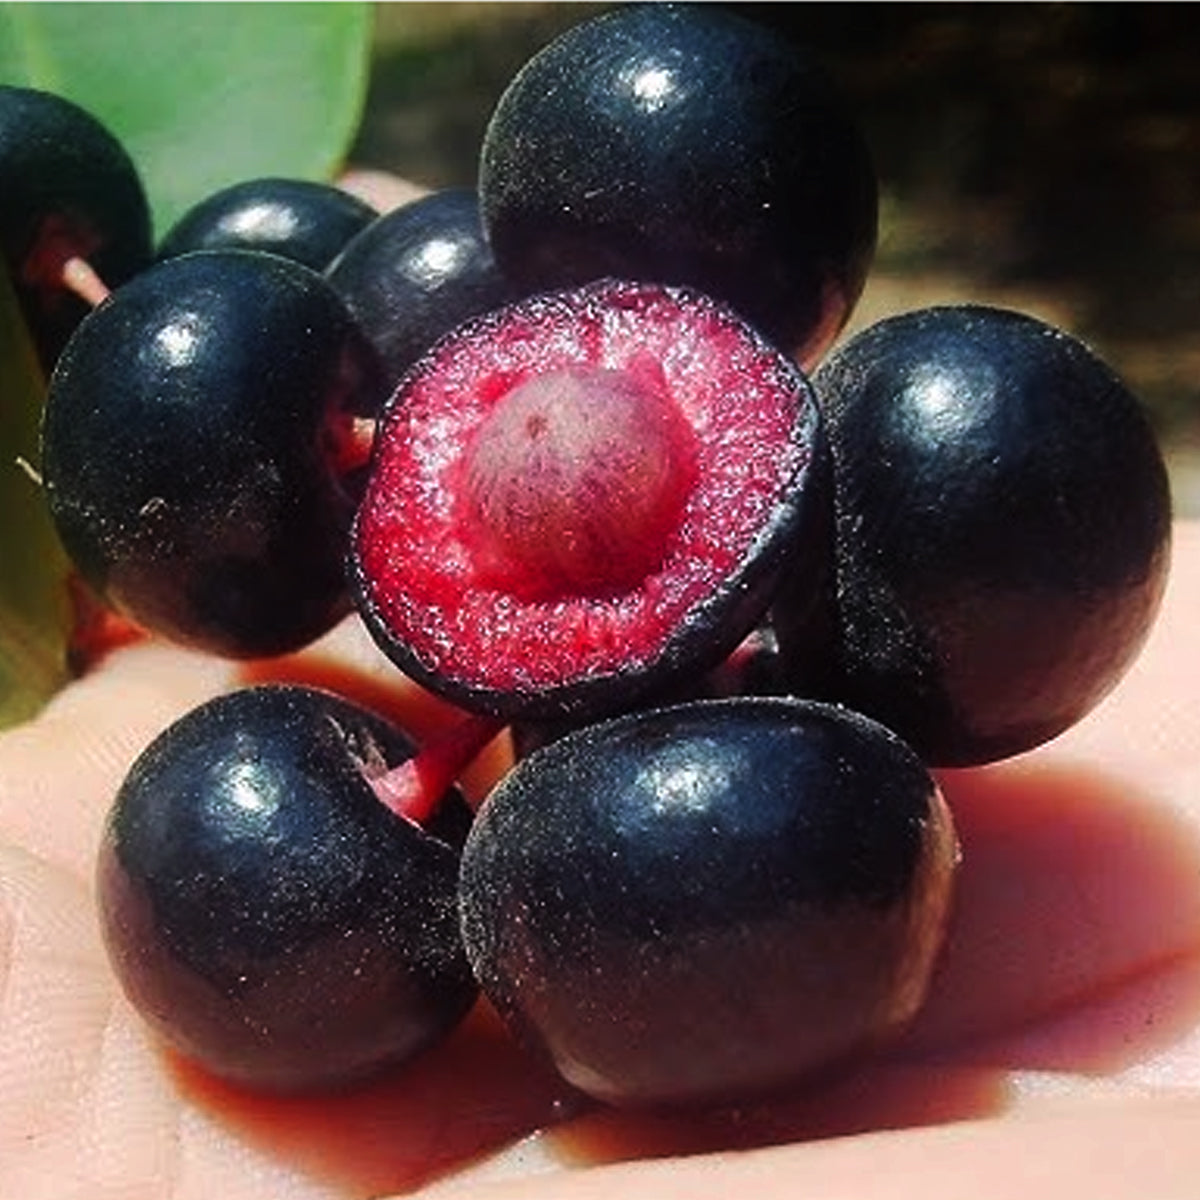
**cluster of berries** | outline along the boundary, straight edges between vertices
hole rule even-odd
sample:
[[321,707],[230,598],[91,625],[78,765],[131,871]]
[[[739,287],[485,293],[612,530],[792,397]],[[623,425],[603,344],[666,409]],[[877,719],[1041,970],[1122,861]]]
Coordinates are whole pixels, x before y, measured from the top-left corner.
[[[877,186],[864,139],[817,63],[773,32],[719,6],[621,6],[574,27],[533,56],[500,97],[482,145],[477,189],[439,192],[381,216],[328,185],[253,180],[205,200],[152,249],[146,205],[131,161],[94,119],[53,96],[0,88],[0,224],[4,255],[50,378],[40,468],[54,524],[78,572],[104,601],[153,634],[231,658],[275,655],[303,647],[354,610],[398,669],[463,710],[463,723],[432,750],[334,694],[292,686],[252,687],[214,700],[163,733],[136,763],[116,801],[100,853],[98,886],[107,945],[126,993],[166,1039],[226,1077],[267,1088],[328,1087],[404,1061],[455,1026],[482,990],[521,1038],[583,1092],[615,1104],[710,1104],[795,1084],[903,1029],[924,999],[942,941],[958,857],[952,819],[929,770],[988,762],[1039,746],[1085,715],[1130,666],[1154,620],[1169,565],[1170,498],[1161,454],[1139,404],[1109,367],[1078,340],[1025,314],[966,304],[897,315],[832,348],[865,284],[876,241]],[[502,727],[511,727],[517,761],[475,813],[446,782]]]

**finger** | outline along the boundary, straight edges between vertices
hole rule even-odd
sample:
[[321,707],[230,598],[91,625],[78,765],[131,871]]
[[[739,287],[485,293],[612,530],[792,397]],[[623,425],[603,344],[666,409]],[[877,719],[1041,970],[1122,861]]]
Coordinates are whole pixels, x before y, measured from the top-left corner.
[[157,733],[185,711],[228,685],[233,677],[229,664],[148,641],[114,652],[99,669],[62,690],[35,720],[0,736],[0,837],[82,878],[89,877],[101,827],[119,784],[134,758]]
[[381,213],[400,207],[428,193],[426,188],[386,172],[372,169],[351,167],[338,180],[339,187],[362,200]]
[[1018,1120],[965,1122],[752,1151],[668,1158],[568,1172],[544,1172],[516,1180],[487,1182],[477,1178],[435,1191],[444,1200],[620,1200],[628,1196],[653,1196],[662,1200],[723,1200],[731,1196],[753,1196],[761,1200],[809,1197],[813,1200],[925,1200],[937,1196],[962,1200],[1015,1196],[1028,1200],[1192,1200],[1200,1173],[1200,1101],[1189,1098],[1054,1105]]

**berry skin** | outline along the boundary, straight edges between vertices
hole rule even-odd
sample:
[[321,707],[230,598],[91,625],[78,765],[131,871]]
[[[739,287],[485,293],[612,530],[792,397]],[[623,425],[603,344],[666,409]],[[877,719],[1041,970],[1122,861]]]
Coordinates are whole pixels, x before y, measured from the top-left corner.
[[472,189],[452,188],[434,192],[382,215],[347,244],[325,273],[381,356],[389,379],[395,381],[442,336],[465,321],[518,298],[515,290],[500,274],[483,233],[477,195]]
[[478,990],[466,962],[457,926],[457,864],[471,813],[460,794],[451,792],[426,830],[388,810],[372,791],[371,778],[413,755],[414,746],[393,725],[332,695],[301,687],[264,686],[227,694],[192,711],[161,734],[135,762],[116,799],[103,835],[96,875],[102,934],[115,972],[130,1001],[166,1043],[225,1079],[262,1090],[310,1090],[341,1086],[404,1062],[448,1033],[472,1006]]
[[683,1106],[738,1103],[818,1077],[902,1029],[924,998],[946,926],[958,850],[949,812],[916,755],[887,730],[850,711],[788,698],[703,701],[621,717],[565,736],[522,759],[480,806],[461,860],[460,902],[466,951],[485,993],[527,1047],[550,1060],[570,1083],[601,1101],[624,1106]]
[[344,567],[346,540],[357,493],[343,461],[355,414],[370,415],[378,405],[377,363],[339,299],[317,272],[277,256],[245,251],[209,251],[160,262],[120,289],[83,322],[64,352],[51,381],[42,427],[42,468],[47,499],[64,546],[82,575],[111,605],[138,624],[180,643],[236,659],[282,653],[312,641],[350,609]]
[[34,89],[0,85],[0,248],[44,369],[49,372],[68,337],[90,306],[63,284],[62,268],[70,257],[84,258],[109,288],[116,288],[150,263],[152,256],[152,231],[149,207],[137,169],[115,136],[89,113],[65,98]]
[[813,576],[824,569],[824,449],[815,403],[800,371],[731,311],[686,290],[608,281],[577,290],[537,296],[474,320],[446,337],[408,373],[381,418],[367,490],[352,537],[352,578],[359,611],[381,646],[405,672],[458,705],[508,719],[581,720],[618,710],[717,664],[751,630],[764,611],[786,560]]
[[[1019,753],[1052,738],[1086,714],[1116,683],[1139,651],[1158,609],[1168,570],[1171,509],[1166,470],[1140,405],[1113,372],[1084,344],[1036,319],[1006,310],[967,305],[922,310],[887,319],[856,336],[822,365],[813,379],[826,417],[834,475],[837,618],[832,679],[823,692],[895,728],[929,763],[968,766]],[[784,651],[792,656],[786,598],[776,605],[776,624]]]
[[570,29],[535,55],[512,80],[493,111],[481,150],[479,189],[485,227],[500,269],[526,292],[579,285],[606,276],[690,286],[725,301],[806,366],[817,360],[844,323],[859,295],[875,248],[877,213],[875,174],[864,142],[819,66],[775,33],[714,5],[626,5]]
[[206,197],[182,216],[160,242],[158,258],[163,259],[198,250],[243,249],[279,254],[322,272],[349,241],[379,215],[369,204],[330,184],[305,180],[272,177],[239,182]]

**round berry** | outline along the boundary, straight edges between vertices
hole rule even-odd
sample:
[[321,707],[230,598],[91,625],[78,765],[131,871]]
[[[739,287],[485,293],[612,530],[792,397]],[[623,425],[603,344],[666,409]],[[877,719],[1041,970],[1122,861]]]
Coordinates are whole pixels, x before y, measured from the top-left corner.
[[911,750],[888,731],[849,710],[778,698],[703,701],[628,715],[569,734],[522,759],[482,804],[462,854],[460,896],[464,942],[481,987],[521,1040],[584,1092],[615,1105],[690,1105],[739,1103],[816,1078],[903,1029],[924,999],[946,926],[958,851],[951,819],[934,783]]
[[344,564],[349,526],[358,494],[352,465],[364,452],[355,448],[356,415],[369,416],[379,404],[377,362],[337,296],[318,272],[275,255],[233,250],[200,252],[161,262],[126,284],[84,320],[65,350],[51,380],[42,427],[42,468],[47,499],[63,544],[84,578],[117,609],[144,627],[184,644],[235,658],[275,654],[302,647],[350,611]]
[[[1028,315],[967,304],[920,310],[885,320],[858,335],[826,361],[813,379],[827,421],[834,475],[836,605],[833,676],[826,692],[896,729],[929,762],[965,766],[1029,750],[1071,726],[1107,694],[1134,659],[1155,617],[1168,572],[1171,511],[1167,474],[1153,432],[1137,400],[1111,369],[1082,342]],[[786,599],[775,606],[779,637],[794,658]]]
[[346,244],[379,215],[367,203],[328,183],[298,179],[268,177],[235,183],[206,197],[181,216],[159,244],[160,260],[196,250],[243,249],[279,254],[322,272]]
[[40,90],[0,84],[0,250],[45,369],[49,372],[70,333],[89,310],[89,305],[63,283],[63,266],[71,257],[85,260],[109,289],[117,287],[150,263],[152,256],[151,213],[138,171],[120,141],[90,113],[65,98]]
[[97,886],[102,931],[114,970],[129,1000],[165,1042],[221,1077],[260,1089],[291,1090],[337,1087],[404,1062],[448,1033],[471,1007],[478,991],[462,949],[456,909],[457,866],[471,811],[457,791],[446,798],[428,829],[390,812],[372,791],[372,779],[413,756],[414,746],[400,731],[369,712],[324,692],[301,687],[261,686],[224,695],[192,711],[159,735],[133,764],[110,813],[99,852]]
[[472,189],[450,188],[431,193],[380,216],[346,245],[327,271],[326,275],[378,352],[390,379],[395,381],[442,336],[465,321],[518,298],[515,288],[500,274],[482,228],[477,195]]
[[625,5],[569,29],[526,63],[503,92],[487,127],[481,153],[479,188],[485,227],[500,269],[526,292],[577,285],[606,276],[692,286],[730,304],[780,346],[809,364],[817,359],[844,323],[861,291],[875,247],[877,211],[875,174],[863,138],[819,65],[777,34],[718,5]]

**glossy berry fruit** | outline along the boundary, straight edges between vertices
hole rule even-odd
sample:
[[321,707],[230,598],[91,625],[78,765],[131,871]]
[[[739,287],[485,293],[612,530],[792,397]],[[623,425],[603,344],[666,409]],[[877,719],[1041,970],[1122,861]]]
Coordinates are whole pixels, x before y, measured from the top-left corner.
[[[1169,566],[1170,503],[1167,476],[1154,435],[1137,401],[1109,367],[1078,340],[1029,316],[994,308],[947,306],[895,316],[858,335],[825,363],[814,379],[828,422],[835,478],[837,629],[832,695],[892,726],[930,762],[965,766],[1028,750],[1072,725],[1108,692],[1137,654],[1156,614]],[[786,604],[780,604],[778,626],[786,644]]]
[[85,579],[121,613],[174,641],[235,658],[280,653],[308,643],[349,610],[344,567],[346,541],[357,493],[343,463],[353,440],[355,414],[370,414],[379,402],[376,362],[340,300],[318,273],[281,257],[245,251],[211,251],[160,262],[120,289],[83,322],[62,355],[49,389],[42,430],[42,468],[47,499],[64,546]]
[[448,797],[427,829],[390,812],[372,793],[371,778],[411,756],[414,748],[401,732],[375,716],[332,695],[305,688],[268,686],[231,693],[197,708],[162,733],[135,762],[110,812],[99,854],[96,885],[103,934],[115,973],[131,1002],[165,1042],[221,1077],[260,1089],[314,1089],[341,1085],[408,1060],[452,1029],[471,1006],[478,991],[463,954],[456,909],[457,866],[471,812],[456,791]]
[[0,85],[0,250],[43,365],[49,372],[69,334],[89,310],[88,304],[63,284],[62,267],[72,257],[84,258],[109,288],[117,287],[146,266],[152,258],[152,231],[149,207],[137,169],[119,140],[93,116],[66,98],[34,89]]
[[729,303],[805,364],[815,361],[843,324],[861,291],[876,241],[876,179],[864,141],[820,67],[779,35],[716,5],[624,5],[570,29],[535,55],[514,77],[494,109],[482,146],[479,186],[485,225],[500,269],[526,290],[570,286],[607,276],[689,285]]
[[483,232],[476,193],[470,189],[455,188],[434,192],[379,217],[345,247],[327,271],[327,276],[377,350],[391,380],[396,381],[438,339],[463,322],[517,298],[515,289],[501,276]]
[[197,250],[244,249],[278,254],[322,272],[349,241],[379,215],[369,204],[332,185],[308,180],[269,177],[238,182],[209,195],[186,212],[165,235],[159,247],[159,259]]
[[444,339],[408,373],[382,417],[367,490],[353,529],[353,578],[359,609],[382,648],[410,675],[463,707],[512,719],[583,718],[619,708],[719,662],[758,622],[789,554],[815,575],[825,568],[825,546],[814,536],[825,513],[823,447],[816,406],[802,373],[732,312],[685,290],[609,281],[575,291],[538,296],[471,321]]
[[821,1075],[902,1029],[923,1001],[945,930],[958,851],[950,817],[931,778],[912,752],[887,730],[849,711],[793,699],[710,700],[623,717],[566,736],[523,759],[483,802],[462,854],[460,896],[465,947],[485,993],[525,1043],[551,1060],[568,1081],[596,1098],[619,1105],[735,1104]]

